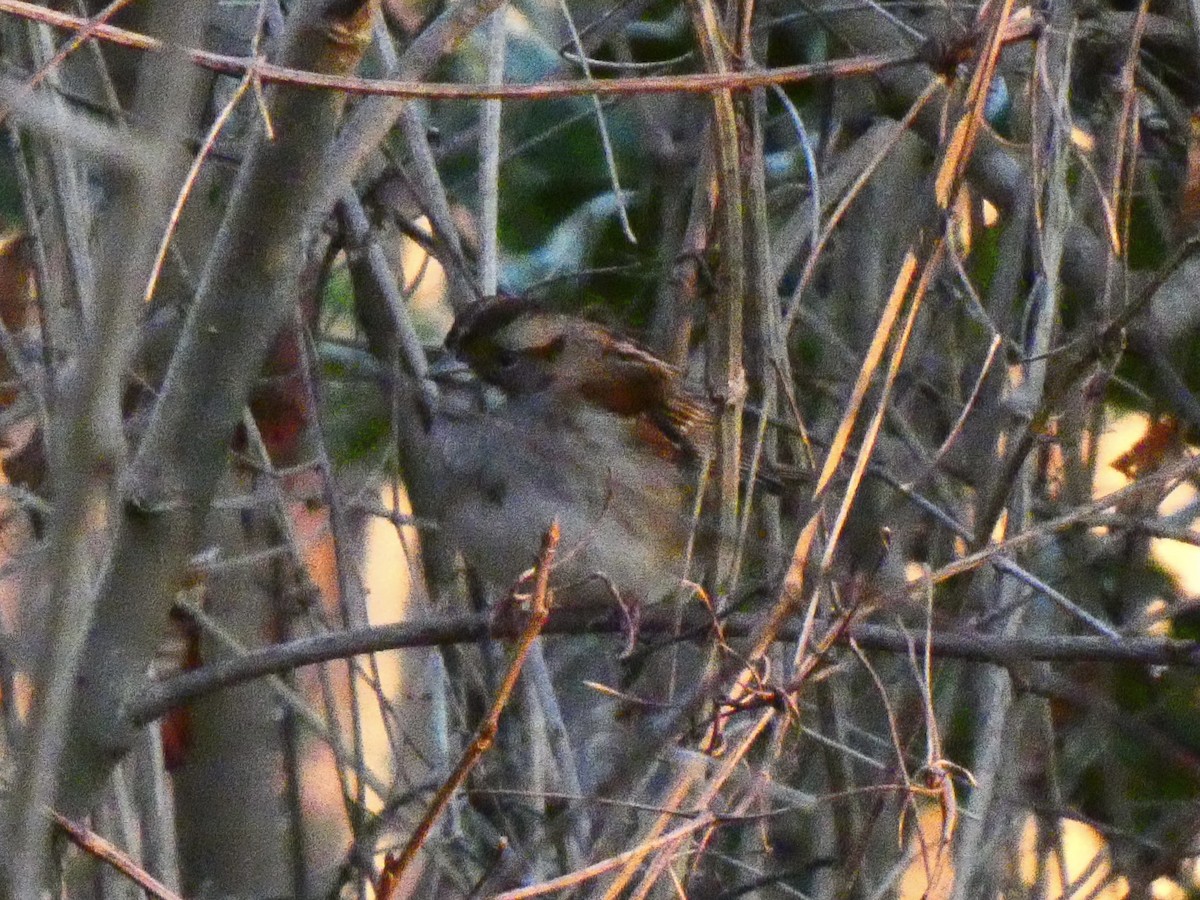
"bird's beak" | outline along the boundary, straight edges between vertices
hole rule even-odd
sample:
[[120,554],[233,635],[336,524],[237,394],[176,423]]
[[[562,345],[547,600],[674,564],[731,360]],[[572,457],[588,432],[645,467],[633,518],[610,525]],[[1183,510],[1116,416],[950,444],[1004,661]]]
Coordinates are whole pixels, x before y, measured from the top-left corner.
[[472,371],[468,364],[451,353],[446,353],[431,363],[427,370],[429,379],[442,383],[458,382],[474,377]]

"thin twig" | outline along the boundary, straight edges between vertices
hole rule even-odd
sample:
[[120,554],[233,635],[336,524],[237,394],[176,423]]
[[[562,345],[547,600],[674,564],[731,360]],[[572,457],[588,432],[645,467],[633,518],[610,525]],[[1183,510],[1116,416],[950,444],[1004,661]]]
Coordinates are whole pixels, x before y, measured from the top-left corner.
[[[492,99],[483,102],[480,131],[478,185],[480,210],[478,227],[480,235],[479,288],[484,297],[498,294],[499,280],[499,171],[503,101]],[[506,6],[502,4],[491,16],[487,24],[487,68],[486,81],[489,86],[503,83],[507,47]]]
[[[745,72],[569,81],[534,84],[475,85],[393,80],[376,80],[319,73],[262,62],[250,58],[181,47],[192,63],[214,73],[238,76],[254,69],[262,84],[287,84],[299,87],[336,90],[349,94],[431,99],[543,99],[592,95],[627,95],[665,93],[707,93],[724,90],[745,90],[772,85],[792,84],[819,78],[832,78],[870,74],[892,67],[910,65],[920,59],[914,52],[882,54]],[[0,0],[0,12],[74,31],[92,28],[94,38],[134,49],[160,51],[167,49],[163,42],[140,33],[64,13],[19,0]]]
[[149,303],[153,297],[167,253],[177,229],[185,205],[190,196],[204,164],[209,157],[218,138],[244,94],[254,81],[253,70],[249,70],[235,90],[232,95],[213,121],[181,185],[162,234],[158,249],[143,293],[143,302]]
[[[636,244],[637,240],[628,217],[626,204],[617,169],[617,165],[610,135],[600,96],[592,95],[592,100],[602,149],[622,230],[629,243]],[[588,57],[566,0],[560,0],[559,5],[576,51],[575,60],[580,67],[586,80],[593,81],[592,70],[593,62]]]
[[585,868],[539,884],[498,894],[493,900],[518,900],[558,892],[585,882],[613,870],[635,856],[642,855],[662,847],[674,844],[700,829],[713,824],[716,820],[712,813],[705,813],[692,822],[686,824],[647,843],[595,863]]
[[[29,78],[22,85],[30,97],[38,85],[48,77],[72,54],[95,34],[99,25],[107,22],[129,4],[132,0],[113,0],[107,6],[90,19],[84,27],[80,29],[46,62]],[[12,107],[22,101],[19,97],[6,108],[0,107],[0,123],[4,122]]]
[[69,840],[83,851],[108,865],[134,883],[145,892],[156,900],[184,900],[181,896],[159,881],[134,862],[128,855],[108,841],[88,828],[77,824],[58,813],[51,811],[50,816],[55,825]]
[[[998,556],[1004,555],[1089,520],[1098,513],[1110,508],[1116,508],[1126,501],[1144,495],[1148,491],[1174,481],[1181,480],[1200,470],[1200,455],[1161,471],[1150,474],[1127,486],[1099,498],[1093,502],[1056,518],[1019,532],[1012,537],[988,546],[941,567],[929,575],[934,584],[939,584],[954,576],[970,571]],[[920,576],[913,584],[920,582],[924,576]]]
[[406,871],[427,839],[433,827],[453,796],[492,745],[498,731],[500,718],[516,685],[527,654],[547,621],[550,605],[549,578],[560,536],[559,524],[555,520],[546,533],[536,568],[534,589],[530,602],[529,617],[511,656],[511,661],[490,708],[478,727],[474,738],[465,750],[456,768],[440,787],[423,816],[399,854],[389,855],[385,863],[377,896],[382,900],[390,900]]

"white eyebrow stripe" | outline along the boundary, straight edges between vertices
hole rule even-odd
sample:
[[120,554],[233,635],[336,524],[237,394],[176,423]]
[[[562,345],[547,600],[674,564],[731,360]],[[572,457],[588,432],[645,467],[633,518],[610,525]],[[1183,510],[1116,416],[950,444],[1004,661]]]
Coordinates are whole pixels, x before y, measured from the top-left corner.
[[673,374],[677,372],[676,368],[633,342],[619,338],[614,338],[614,342],[608,351],[612,356],[648,365],[665,374]]

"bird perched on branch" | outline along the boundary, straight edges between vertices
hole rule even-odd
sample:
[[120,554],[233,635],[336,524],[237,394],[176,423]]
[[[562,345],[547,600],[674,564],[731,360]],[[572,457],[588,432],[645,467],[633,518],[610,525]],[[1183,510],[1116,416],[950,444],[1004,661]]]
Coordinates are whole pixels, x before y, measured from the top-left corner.
[[442,496],[443,521],[469,563],[491,584],[508,587],[531,563],[550,520],[558,518],[563,532],[553,581],[561,595],[596,596],[595,589],[617,590],[630,601],[655,602],[679,588],[682,579],[699,577],[688,571],[688,550],[703,473],[712,451],[715,418],[712,403],[685,388],[682,373],[632,340],[594,322],[550,310],[533,301],[500,297],[476,304],[458,317],[444,342],[449,355],[433,367],[443,389],[431,436],[448,473]]

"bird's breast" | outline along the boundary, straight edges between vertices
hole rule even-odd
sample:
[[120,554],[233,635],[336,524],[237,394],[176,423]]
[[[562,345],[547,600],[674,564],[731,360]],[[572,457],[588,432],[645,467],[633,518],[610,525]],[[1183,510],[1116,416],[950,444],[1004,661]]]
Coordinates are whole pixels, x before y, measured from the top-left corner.
[[446,467],[444,523],[469,563],[500,589],[512,584],[533,562],[549,522],[557,518],[562,532],[554,581],[558,586],[581,582],[596,574],[604,574],[617,588],[650,603],[675,590],[686,575],[684,555],[691,526],[691,487],[684,472],[638,439],[635,421],[600,412],[576,410],[567,415],[513,403],[503,410],[439,422],[434,437]]

